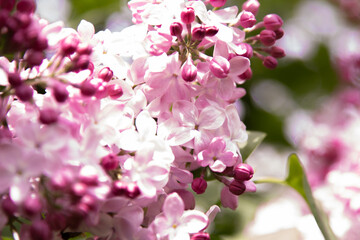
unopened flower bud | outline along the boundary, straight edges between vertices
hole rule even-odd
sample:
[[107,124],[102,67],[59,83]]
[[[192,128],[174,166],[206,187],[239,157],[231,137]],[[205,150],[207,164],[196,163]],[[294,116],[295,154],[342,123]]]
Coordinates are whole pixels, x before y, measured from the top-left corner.
[[31,240],[51,240],[52,238],[52,234],[49,226],[45,221],[41,220],[37,220],[31,225],[30,230],[30,234]]
[[115,99],[119,98],[123,95],[123,91],[121,86],[116,84],[111,84],[113,85],[108,85],[107,88],[108,95],[111,99]]
[[41,51],[32,50],[28,50],[26,53],[25,59],[29,67],[32,67],[41,65],[42,62],[45,57],[43,52]]
[[45,108],[45,109],[40,110],[39,119],[39,121],[43,124],[49,125],[50,124],[56,123],[58,120],[59,112],[57,110],[49,108]]
[[129,183],[127,186],[126,195],[128,197],[132,199],[133,199],[140,195],[141,192],[140,191],[139,186],[138,188],[137,184],[133,183]]
[[264,58],[263,63],[264,66],[270,69],[275,69],[277,66],[278,62],[275,58],[271,56],[268,56]]
[[91,65],[89,56],[87,55],[79,55],[78,57],[74,59],[74,65],[75,63],[74,69],[77,70],[82,70],[89,69],[91,71],[95,68],[93,67],[95,66]]
[[250,44],[246,43],[240,43],[239,47],[245,50],[245,51],[246,52],[239,56],[242,56],[250,59],[253,55],[253,49]]
[[185,24],[191,24],[195,19],[195,12],[193,8],[191,7],[186,7],[181,13],[181,21]]
[[97,202],[95,198],[92,196],[88,194],[85,195],[81,198],[80,203],[86,205],[87,207],[87,209],[91,210],[95,210],[97,206]]
[[242,11],[243,10],[253,13],[255,15],[256,15],[260,6],[260,2],[259,4],[258,0],[247,0],[247,1],[243,3],[242,7]]
[[16,1],[17,0],[0,0],[0,9],[10,11],[14,8]]
[[61,103],[65,102],[68,98],[69,94],[68,90],[67,90],[65,85],[61,84],[58,84],[53,87],[53,94],[57,102]]
[[210,69],[211,71],[216,77],[221,78],[225,78],[229,72],[230,70],[230,64],[228,60],[223,57],[219,56],[215,56],[210,62]]
[[80,90],[82,95],[90,97],[91,96],[95,95],[95,94],[97,90],[96,86],[95,86],[88,81],[84,81],[80,86]]
[[281,28],[278,29],[274,31],[276,35],[276,38],[277,40],[282,38],[284,35],[284,30]]
[[285,51],[281,48],[276,46],[272,46],[274,47],[271,47],[270,52],[271,56],[275,57],[276,58],[280,58],[285,57]]
[[48,42],[46,38],[40,37],[39,39],[38,37],[32,46],[32,48],[39,51],[43,51],[47,49],[48,47]]
[[269,14],[264,17],[263,22],[266,29],[273,30],[273,31],[279,29],[283,25],[283,21],[280,16],[279,16],[276,14]]
[[87,165],[82,167],[79,173],[79,180],[83,183],[87,184],[89,186],[96,186],[98,183],[98,173],[94,166]]
[[113,71],[108,67],[105,67],[103,68],[99,71],[98,76],[99,78],[106,82],[108,82],[112,79],[113,75]]
[[275,44],[276,40],[276,35],[274,31],[265,29],[260,32],[260,41],[266,46],[270,46],[274,44]]
[[20,74],[18,73],[8,73],[8,81],[12,87],[16,87],[20,86],[23,82],[21,79]]
[[38,196],[29,196],[24,202],[23,208],[26,214],[32,216],[36,214],[41,212],[42,208],[42,204]]
[[192,235],[191,240],[210,240],[210,236],[209,233],[204,232],[200,232],[198,233],[194,233],[196,234]]
[[241,164],[236,165],[234,169],[234,178],[239,181],[245,181],[250,180],[253,176],[254,172],[253,168],[249,165],[244,163],[239,163]]
[[10,197],[5,197],[7,198],[3,199],[1,205],[2,209],[6,215],[7,214],[9,216],[13,216],[16,212],[18,208],[18,207],[13,201]]
[[30,14],[35,12],[36,6],[36,5],[35,1],[31,0],[21,0],[17,3],[16,7],[19,12],[26,13]]
[[62,40],[60,47],[62,52],[65,56],[73,54],[77,50],[77,46],[78,46],[80,41],[79,40],[78,38],[72,35],[69,36]]
[[33,88],[26,84],[21,84],[21,85],[15,88],[15,94],[21,101],[25,102],[30,100],[31,98],[32,100],[33,92]]
[[87,185],[85,183],[77,182],[75,183],[71,186],[71,193],[77,197],[81,197],[84,196],[87,191]]
[[194,192],[198,193],[196,194],[201,194],[205,192],[207,188],[207,184],[206,180],[205,180],[201,177],[197,178],[195,178],[192,183],[191,186]]
[[90,55],[92,52],[92,48],[89,44],[85,43],[79,43],[77,47],[76,52],[80,55]]
[[246,188],[245,184],[241,181],[234,180],[230,183],[229,188],[230,192],[234,194],[235,195],[240,195],[245,192]]
[[248,28],[253,27],[256,23],[256,19],[253,13],[252,13],[248,11],[244,11],[241,13],[240,20],[240,25],[244,28]]
[[183,27],[181,23],[177,22],[173,22],[170,26],[170,34],[173,36],[181,36],[183,29]]
[[197,69],[196,67],[192,62],[190,55],[189,57],[185,63],[183,65],[181,71],[182,78],[187,82],[191,82],[195,80],[197,76]]
[[199,41],[203,40],[204,36],[205,38],[206,31],[205,27],[201,25],[201,26],[194,27],[194,29],[192,31],[192,39]]
[[116,196],[122,196],[126,194],[127,190],[127,186],[128,184],[124,182],[120,181],[122,180],[116,180],[118,181],[114,181],[112,185],[112,189],[111,189],[113,194]]
[[226,4],[226,0],[210,0],[210,4],[214,7],[220,8],[221,7],[225,5]]
[[205,29],[205,36],[211,37],[216,35],[218,33],[219,29],[215,26],[206,26]]
[[115,154],[109,154],[101,158],[101,162],[100,163],[104,170],[109,171],[109,170],[113,170],[119,167],[119,160]]

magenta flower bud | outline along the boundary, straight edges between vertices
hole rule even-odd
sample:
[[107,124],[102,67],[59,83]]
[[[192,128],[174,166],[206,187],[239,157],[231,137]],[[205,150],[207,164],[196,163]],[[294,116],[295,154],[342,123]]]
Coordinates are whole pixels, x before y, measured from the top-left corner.
[[127,190],[127,188],[128,184],[124,182],[120,181],[122,180],[116,180],[118,181],[114,181],[112,185],[112,189],[111,189],[113,194],[116,196],[122,196],[126,194]]
[[226,4],[226,0],[210,0],[210,4],[214,7],[220,8],[221,7],[225,5]]
[[195,178],[192,183],[191,186],[194,192],[198,193],[196,194],[201,194],[205,192],[207,188],[207,184],[206,180],[205,180],[201,177],[197,178]]
[[225,78],[229,72],[230,70],[230,64],[228,60],[223,57],[219,56],[215,56],[210,62],[210,69],[211,71],[216,77],[221,78]]
[[42,62],[45,57],[43,52],[42,51],[30,50],[26,52],[26,55],[25,60],[26,60],[29,67],[32,67],[41,65]]
[[253,55],[253,49],[250,44],[246,43],[242,43],[238,46],[241,47],[243,50],[244,48],[246,52],[243,54],[239,56],[242,56],[250,59]]
[[266,46],[270,46],[274,44],[275,44],[276,40],[276,35],[274,31],[265,29],[260,32],[260,41]]
[[92,52],[92,48],[89,44],[83,43],[79,43],[77,46],[76,52],[80,55],[90,55]]
[[17,0],[0,0],[0,9],[10,11],[14,8],[16,1]]
[[89,55],[80,55],[75,58],[74,59],[75,64],[74,66],[74,70],[82,70],[89,69],[91,71],[95,68],[93,67],[95,66],[91,65]]
[[16,7],[19,12],[26,13],[30,14],[35,12],[36,6],[36,5],[35,1],[31,0],[21,0],[17,3]]
[[82,95],[90,97],[91,96],[95,95],[95,94],[97,90],[96,86],[95,86],[88,81],[85,80],[80,86],[80,90]]
[[200,233],[195,233],[195,234],[191,236],[191,240],[210,240],[210,236],[209,233],[203,232],[198,232]]
[[205,36],[211,37],[216,35],[218,33],[219,29],[215,26],[206,26],[205,29]]
[[98,76],[99,78],[106,82],[108,82],[112,79],[113,75],[113,71],[108,67],[105,67],[103,68],[99,71]]
[[230,183],[229,188],[230,192],[234,194],[235,195],[240,195],[245,192],[246,188],[245,184],[241,181],[234,180]]
[[173,36],[181,36],[183,29],[183,27],[181,23],[177,22],[173,22],[170,26],[170,34]]
[[281,28],[278,29],[274,31],[276,35],[276,38],[277,40],[282,38],[284,35],[284,30]]
[[250,67],[246,70],[246,71],[238,76],[240,78],[243,80],[247,80],[251,79],[253,74],[252,75],[252,71]]
[[253,27],[256,23],[256,19],[253,13],[248,11],[244,11],[241,13],[240,20],[240,25],[244,28],[248,28]]
[[71,193],[77,197],[81,197],[85,195],[87,191],[87,185],[85,183],[77,182],[73,184],[72,183],[71,189]]
[[15,88],[15,94],[21,101],[26,102],[32,99],[33,93],[33,88],[26,84],[23,84]]
[[11,216],[13,216],[17,211],[18,207],[13,201],[10,197],[6,197],[5,200],[4,198],[1,204],[2,209],[6,215]]
[[195,19],[195,12],[193,8],[191,7],[186,7],[181,13],[181,21],[185,24],[191,24]]
[[53,94],[57,102],[61,103],[65,102],[68,98],[69,94],[68,90],[67,90],[65,85],[61,84],[58,84],[53,87]]
[[44,109],[40,110],[39,119],[39,120],[42,124],[46,124],[47,125],[56,123],[58,120],[59,112],[57,110],[49,108]]
[[100,163],[104,170],[108,171],[113,170],[119,167],[119,160],[115,154],[109,154],[101,158],[101,162]]
[[281,48],[276,46],[272,46],[274,47],[271,47],[270,52],[271,56],[275,57],[276,58],[280,58],[285,57],[285,51]]
[[18,73],[10,73],[10,72],[6,75],[8,75],[8,81],[13,88],[14,86],[14,88],[19,86],[24,82],[21,79],[20,74]]
[[44,38],[40,37],[39,39],[38,37],[32,46],[32,48],[39,51],[43,51],[47,49],[48,47],[48,42],[46,38]]
[[81,198],[80,203],[81,204],[83,204],[87,206],[87,209],[91,210],[95,210],[97,206],[97,202],[95,198],[92,196],[88,194],[87,194]]
[[205,38],[206,31],[205,27],[201,25],[201,26],[194,27],[194,29],[192,31],[192,39],[199,41],[203,40],[204,36]]
[[283,21],[280,16],[279,16],[276,14],[268,14],[263,18],[263,22],[266,29],[273,30],[273,31],[278,29],[282,27],[283,23]]
[[134,183],[129,183],[127,186],[126,193],[125,193],[127,197],[133,199],[139,196],[141,192],[140,191],[139,187]]
[[72,35],[69,36],[62,40],[60,47],[63,54],[64,55],[70,55],[74,53],[76,51],[79,44],[79,39],[76,37]]
[[52,234],[49,226],[45,221],[41,220],[37,220],[31,225],[30,230],[30,234],[31,240],[51,240],[52,238]]
[[94,166],[93,167],[88,165],[83,167],[82,167],[79,174],[79,180],[83,183],[84,183],[89,186],[94,186],[98,185],[98,173]]
[[114,84],[113,85],[109,85],[107,86],[107,90],[108,94],[111,99],[115,99],[119,98],[123,95],[123,91],[120,85]]
[[[13,16],[16,20],[20,28],[25,29],[31,24],[32,20],[32,19],[28,14],[17,12],[15,12]],[[33,29],[32,31],[34,31]]]
[[192,62],[190,55],[187,60],[183,65],[181,71],[182,78],[187,82],[191,82],[195,80],[197,76],[197,69],[196,67]]
[[250,12],[254,14],[255,15],[256,15],[260,6],[260,2],[259,4],[258,0],[247,0],[247,1],[243,3],[242,8],[242,10]]
[[238,180],[239,181],[245,181],[250,180],[253,176],[254,172],[253,168],[249,165],[244,163],[239,163],[241,164],[236,165],[234,169],[234,179]]
[[47,214],[46,217],[47,222],[52,230],[56,230],[55,231],[64,229],[67,225],[66,217],[61,213],[52,212]]
[[264,58],[263,63],[264,66],[270,69],[275,69],[277,66],[278,62],[275,58],[271,56],[268,56]]
[[23,208],[26,214],[27,214],[30,216],[32,216],[41,212],[42,208],[42,204],[38,196],[29,196],[24,202]]
[[[7,19],[11,18],[9,16],[9,11],[11,10],[7,10],[3,9],[0,6],[0,28],[4,27],[6,25],[7,21]],[[6,0],[5,1],[6,3]]]

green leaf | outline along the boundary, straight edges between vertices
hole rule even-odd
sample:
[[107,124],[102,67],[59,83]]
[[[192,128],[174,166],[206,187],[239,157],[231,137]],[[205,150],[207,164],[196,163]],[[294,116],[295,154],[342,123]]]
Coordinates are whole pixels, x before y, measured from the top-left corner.
[[246,143],[240,145],[239,143],[238,145],[239,149],[242,156],[243,161],[245,162],[246,160],[251,154],[260,144],[264,139],[266,136],[266,134],[262,132],[254,131],[247,131],[248,135],[248,139]]

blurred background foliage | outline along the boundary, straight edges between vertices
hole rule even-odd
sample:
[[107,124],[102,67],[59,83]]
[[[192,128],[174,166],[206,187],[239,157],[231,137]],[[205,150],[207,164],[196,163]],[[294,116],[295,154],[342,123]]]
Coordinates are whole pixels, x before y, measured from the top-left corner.
[[[263,131],[268,135],[264,142],[281,148],[292,148],[284,134],[284,127],[286,114],[280,114],[272,112],[259,106],[251,93],[255,86],[268,79],[278,82],[290,93],[292,100],[296,106],[306,109],[315,109],[320,103],[320,99],[335,91],[339,84],[338,75],[332,66],[329,49],[321,43],[307,60],[282,58],[276,70],[270,70],[264,67],[259,59],[252,58],[253,79],[247,81],[243,86],[248,93],[242,100],[244,114],[242,119],[249,130]],[[127,0],[68,0],[69,8],[69,13],[65,20],[67,26],[76,28],[82,18],[93,23],[97,31],[105,29],[109,24],[109,16],[119,16],[115,22],[111,25],[115,30],[117,24],[126,26],[131,23],[131,14],[126,8]],[[212,227],[212,240],[229,239],[248,239],[241,235],[242,231],[251,220],[258,206],[279,192],[283,190],[279,189],[273,188],[253,194],[245,194],[239,197],[239,206],[236,212],[224,208],[221,213],[216,217]],[[260,0],[261,6],[257,18],[259,22],[266,14],[275,13],[281,16],[285,22],[295,14],[298,5],[306,0]],[[211,183],[205,194],[198,197],[198,201],[205,211],[219,200],[221,185]],[[237,5],[241,8],[243,0],[229,0],[226,6]],[[279,94],[268,92],[269,97],[277,98]],[[269,161],[276,161],[276,159],[269,159]],[[53,2],[62,0],[49,0]]]

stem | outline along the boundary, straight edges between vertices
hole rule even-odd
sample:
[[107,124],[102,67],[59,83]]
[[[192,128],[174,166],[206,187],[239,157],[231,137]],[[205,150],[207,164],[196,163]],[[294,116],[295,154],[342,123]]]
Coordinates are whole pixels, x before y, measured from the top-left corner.
[[264,179],[254,180],[253,182],[256,184],[266,183],[279,184],[283,185],[287,185],[286,182],[281,179],[275,178],[266,178]]

